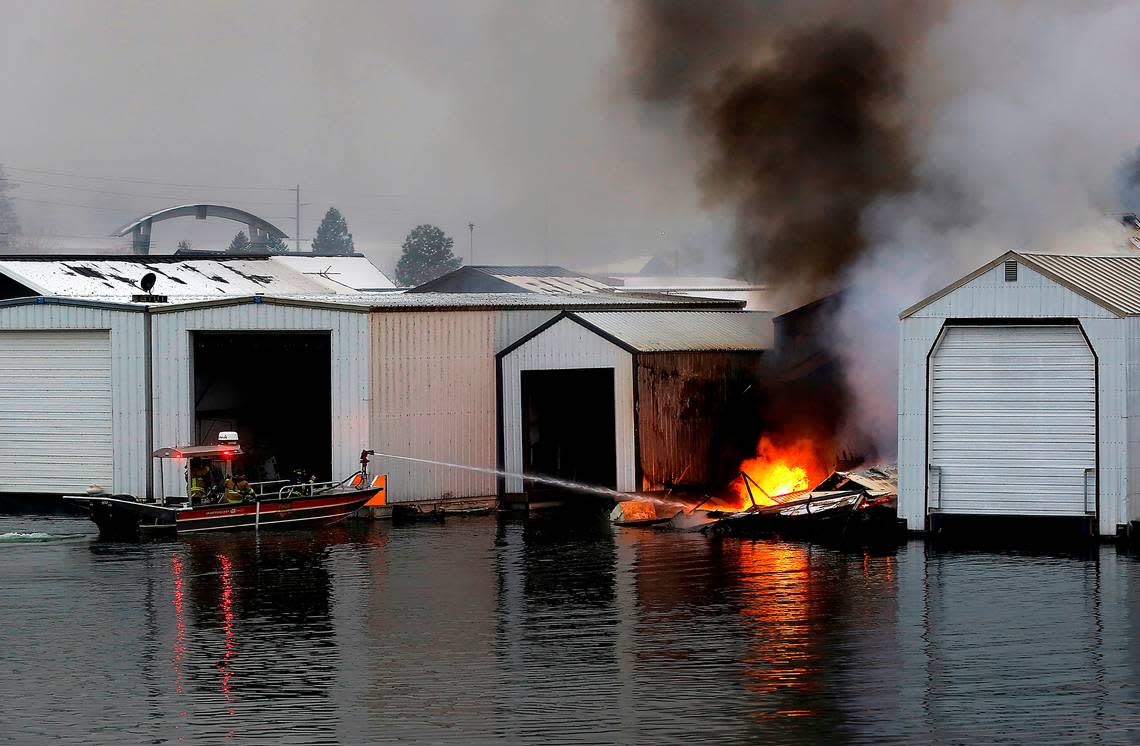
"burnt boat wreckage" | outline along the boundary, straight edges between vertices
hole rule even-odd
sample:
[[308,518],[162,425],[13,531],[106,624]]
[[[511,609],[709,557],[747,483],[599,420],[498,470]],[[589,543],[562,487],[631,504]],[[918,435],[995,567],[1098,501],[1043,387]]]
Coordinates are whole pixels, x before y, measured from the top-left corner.
[[[811,490],[773,496],[768,495],[745,473],[740,473],[751,504],[742,510],[702,509],[713,497],[708,497],[690,507],[678,509],[675,502],[634,499],[619,503],[611,514],[611,521],[618,526],[640,526],[687,531],[699,531],[710,535],[752,537],[770,537],[827,541],[868,541],[897,539],[906,533],[897,516],[897,466],[883,464],[852,471],[835,471]],[[764,502],[757,501],[762,494]]]
[[235,432],[222,432],[216,445],[159,448],[152,455],[155,459],[185,461],[185,495],[167,495],[163,487],[157,499],[149,500],[126,494],[106,494],[97,488],[84,495],[64,495],[64,499],[84,507],[104,538],[135,539],[214,531],[280,529],[301,529],[332,524],[344,520],[366,505],[383,505],[386,499],[386,475],[370,476],[369,467],[370,449],[360,452],[360,470],[338,482],[276,480],[261,482],[248,482],[234,471],[234,460],[243,454]]

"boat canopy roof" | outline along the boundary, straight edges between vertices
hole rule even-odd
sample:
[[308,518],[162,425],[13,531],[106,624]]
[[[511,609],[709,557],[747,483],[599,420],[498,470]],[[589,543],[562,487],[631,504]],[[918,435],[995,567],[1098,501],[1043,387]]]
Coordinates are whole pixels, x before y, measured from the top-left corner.
[[170,458],[175,459],[208,457],[215,456],[219,457],[240,455],[242,451],[239,445],[207,445],[203,446],[192,446],[166,447],[155,450],[152,455],[155,458]]

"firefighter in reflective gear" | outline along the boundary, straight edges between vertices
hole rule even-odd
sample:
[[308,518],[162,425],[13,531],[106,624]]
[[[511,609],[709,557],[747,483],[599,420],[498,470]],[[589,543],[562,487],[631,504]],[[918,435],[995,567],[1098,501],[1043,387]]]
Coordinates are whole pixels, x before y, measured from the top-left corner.
[[199,502],[203,500],[207,494],[209,471],[209,467],[201,462],[197,462],[191,466],[190,472],[189,495],[191,502]]
[[237,477],[236,489],[243,498],[251,498],[255,497],[255,493],[253,489],[244,474],[239,474]]
[[243,475],[239,475],[235,478],[225,479],[225,497],[227,502],[232,503],[239,503],[248,498],[256,496],[254,491]]
[[239,503],[244,499],[234,479],[230,478],[227,478],[224,483],[224,494],[226,502],[231,503]]

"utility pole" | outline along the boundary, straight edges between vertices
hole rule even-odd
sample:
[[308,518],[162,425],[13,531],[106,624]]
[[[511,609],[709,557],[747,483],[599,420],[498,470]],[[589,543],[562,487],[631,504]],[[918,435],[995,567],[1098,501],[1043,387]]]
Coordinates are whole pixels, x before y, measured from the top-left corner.
[[473,238],[473,233],[475,226],[474,222],[469,222],[468,226],[469,230],[469,261],[471,265],[474,265],[474,261]]
[[297,184],[294,190],[296,192],[295,215],[295,251],[300,254],[300,240],[301,230],[300,219],[301,197],[301,192],[299,184]]

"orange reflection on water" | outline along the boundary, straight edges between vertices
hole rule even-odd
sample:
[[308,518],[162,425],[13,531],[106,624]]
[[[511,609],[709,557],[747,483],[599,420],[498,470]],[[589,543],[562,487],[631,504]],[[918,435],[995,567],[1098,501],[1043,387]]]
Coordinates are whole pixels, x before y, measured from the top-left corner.
[[[233,570],[232,562],[226,555],[218,555],[222,570],[221,576],[222,590],[220,601],[221,612],[224,635],[224,651],[222,661],[219,667],[222,673],[222,679],[221,686],[223,694],[228,702],[234,702],[231,687],[231,679],[233,674],[232,659],[236,653],[236,644],[234,630],[234,616],[233,603],[234,599]],[[228,714],[234,714],[232,706]]]
[[[754,637],[744,660],[748,690],[765,697],[784,696],[809,689],[813,685],[810,677],[816,669],[817,653],[812,626],[813,604],[809,548],[805,546],[756,541],[740,541],[739,546],[739,565],[744,605],[740,612],[747,618],[747,627]],[[788,706],[776,708],[775,714],[790,717],[801,717],[813,714],[811,709],[795,706],[797,702],[786,702]]]
[[173,602],[176,626],[175,642],[173,648],[174,653],[173,664],[176,685],[175,692],[180,695],[183,691],[182,682],[182,661],[185,654],[185,645],[186,629],[183,604],[184,600],[183,577],[183,571],[181,559],[176,556],[172,556],[171,561],[174,585]]

